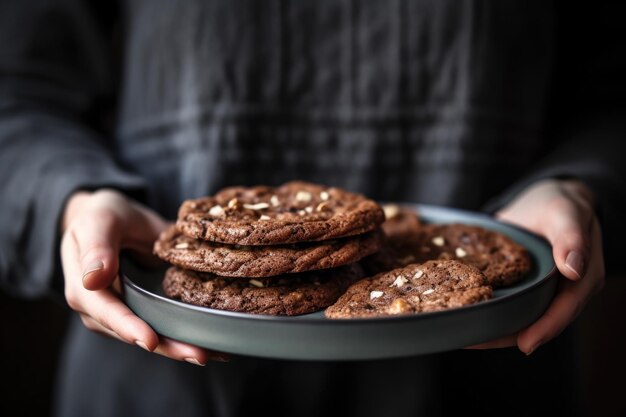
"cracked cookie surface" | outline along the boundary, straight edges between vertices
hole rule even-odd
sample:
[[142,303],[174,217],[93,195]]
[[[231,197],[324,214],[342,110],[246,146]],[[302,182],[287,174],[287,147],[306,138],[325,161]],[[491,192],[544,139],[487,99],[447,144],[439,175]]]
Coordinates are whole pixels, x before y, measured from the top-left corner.
[[475,267],[452,260],[440,260],[414,264],[382,273],[370,278],[363,279],[350,286],[342,296],[331,306],[325,312],[326,317],[336,319],[376,317],[437,311],[469,305],[492,298],[492,289],[484,275]]
[[350,192],[336,187],[328,187],[300,181],[293,181],[275,188],[266,186],[246,187],[232,187],[224,189],[213,196],[184,201],[180,208],[176,225],[183,234],[191,237],[220,243],[244,245],[276,245],[333,239],[361,234],[375,230],[384,220],[383,210],[377,203],[359,194]]

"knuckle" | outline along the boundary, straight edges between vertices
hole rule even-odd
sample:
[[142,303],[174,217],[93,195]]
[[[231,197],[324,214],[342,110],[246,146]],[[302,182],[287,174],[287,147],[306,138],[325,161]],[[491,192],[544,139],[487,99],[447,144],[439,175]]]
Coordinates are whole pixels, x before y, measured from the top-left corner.
[[107,224],[111,227],[121,227],[121,219],[119,215],[114,211],[108,208],[102,208],[95,210],[95,217],[99,222]]
[[109,244],[102,242],[91,242],[86,245],[83,249],[81,256],[81,263],[87,260],[96,259],[100,259],[109,255],[112,250],[111,246]]
[[584,258],[588,258],[592,250],[591,242],[587,234],[576,224],[572,224],[567,226],[558,233],[552,244],[556,247],[558,247],[568,251],[573,250],[580,252]]
[[586,249],[588,245],[588,240],[582,230],[575,225],[571,225],[563,231],[560,237],[560,241],[561,240],[580,247]]

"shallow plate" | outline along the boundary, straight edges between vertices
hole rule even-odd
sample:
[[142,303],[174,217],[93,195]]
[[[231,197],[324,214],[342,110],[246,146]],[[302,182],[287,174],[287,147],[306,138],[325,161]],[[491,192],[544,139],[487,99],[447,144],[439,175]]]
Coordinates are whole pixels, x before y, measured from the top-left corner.
[[473,305],[450,310],[405,316],[367,319],[339,320],[326,319],[322,312],[294,317],[281,317],[232,312],[200,307],[173,300],[164,296],[161,287],[163,271],[148,271],[138,268],[129,262],[123,262],[122,269],[125,301],[132,310],[162,335],[214,350],[238,354],[270,358],[305,360],[355,360],[392,358],[451,350],[509,335],[527,326],[541,316],[553,298],[557,281],[555,267],[550,246],[542,239],[525,231],[496,221],[482,214],[436,206],[414,205],[423,220],[429,223],[444,223],[457,222],[477,225],[504,233],[528,249],[533,259],[533,268],[526,279],[511,287],[495,290],[493,299]]

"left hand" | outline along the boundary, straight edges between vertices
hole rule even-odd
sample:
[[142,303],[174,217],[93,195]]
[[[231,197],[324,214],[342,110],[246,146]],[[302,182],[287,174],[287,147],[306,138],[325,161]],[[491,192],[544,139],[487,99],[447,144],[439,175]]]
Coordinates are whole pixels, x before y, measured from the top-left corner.
[[593,210],[593,194],[582,182],[571,180],[542,180],[530,186],[508,205],[496,214],[497,219],[522,227],[546,238],[552,246],[555,263],[561,275],[556,295],[551,304],[542,316],[530,326],[511,336],[474,346],[470,348],[484,349],[512,346],[517,345],[520,350],[528,355],[545,343],[559,335],[580,313],[591,297],[603,288],[605,274],[600,225]]

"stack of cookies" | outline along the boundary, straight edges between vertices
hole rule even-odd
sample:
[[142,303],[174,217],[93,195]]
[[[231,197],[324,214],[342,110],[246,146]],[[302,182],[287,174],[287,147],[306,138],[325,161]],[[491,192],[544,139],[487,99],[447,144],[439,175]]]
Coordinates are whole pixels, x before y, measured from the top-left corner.
[[305,314],[323,309],[334,303],[350,285],[363,277],[363,269],[355,262],[378,251],[381,244],[380,226],[384,219],[384,212],[377,203],[360,195],[337,188],[297,181],[274,188],[265,186],[226,188],[213,196],[185,201],[180,208],[176,225],[165,231],[155,243],[154,250],[159,257],[174,265],[167,270],[163,285],[166,296],[205,307],[258,314],[285,315]]

